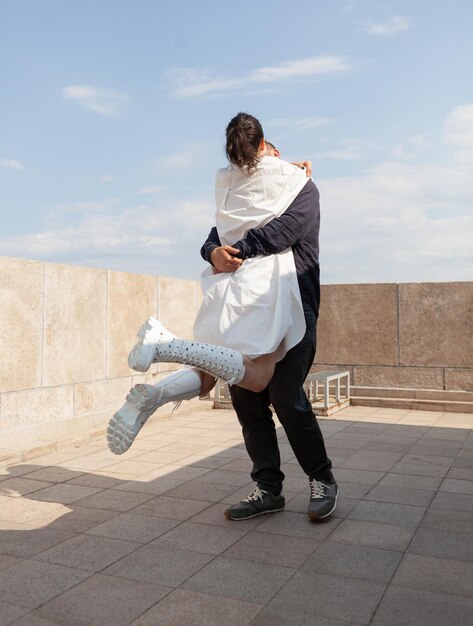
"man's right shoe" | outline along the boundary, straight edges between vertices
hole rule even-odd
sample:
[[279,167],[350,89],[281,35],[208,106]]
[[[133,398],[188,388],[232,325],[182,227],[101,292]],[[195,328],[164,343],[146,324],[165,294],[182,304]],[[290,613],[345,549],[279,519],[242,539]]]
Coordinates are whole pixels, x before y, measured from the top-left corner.
[[285,505],[285,498],[281,495],[276,496],[272,492],[261,489],[257,485],[252,493],[245,499],[223,512],[228,519],[236,521],[252,518],[263,514],[282,511]]

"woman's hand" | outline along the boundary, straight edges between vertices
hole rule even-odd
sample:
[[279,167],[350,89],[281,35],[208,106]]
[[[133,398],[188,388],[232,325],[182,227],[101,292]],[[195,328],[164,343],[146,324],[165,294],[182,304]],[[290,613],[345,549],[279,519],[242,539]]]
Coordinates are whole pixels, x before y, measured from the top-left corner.
[[234,255],[238,254],[239,250],[227,245],[225,246],[217,247],[211,252],[210,258],[212,265],[220,272],[234,272],[243,263],[243,259],[237,259]]

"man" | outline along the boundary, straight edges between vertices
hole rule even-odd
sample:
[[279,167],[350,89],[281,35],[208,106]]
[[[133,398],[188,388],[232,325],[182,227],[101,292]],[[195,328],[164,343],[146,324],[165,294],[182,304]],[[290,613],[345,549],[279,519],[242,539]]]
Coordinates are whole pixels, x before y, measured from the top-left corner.
[[[320,302],[319,263],[318,259],[320,214],[319,207],[319,191],[310,179],[300,193],[284,213],[261,228],[250,230],[243,239],[230,246],[221,246],[216,227],[212,229],[201,250],[202,257],[221,272],[235,271],[246,259],[261,255],[275,254],[292,247],[306,323],[306,332],[300,343],[290,350],[276,366],[272,380],[264,391],[255,393],[234,385],[230,387],[232,402],[240,422],[247,451],[253,463],[252,479],[258,484],[250,496],[226,510],[225,515],[232,520],[241,520],[284,509],[285,501],[282,491],[284,475],[280,467],[281,463],[275,427],[270,408],[272,403],[297,459],[310,481],[309,516],[312,521],[320,521],[335,511],[338,495],[338,487],[331,471],[331,462],[327,456],[323,436],[302,385],[313,363],[316,347],[316,325]],[[280,156],[275,147],[266,142],[270,149],[269,156]],[[310,170],[310,162],[298,163]]]

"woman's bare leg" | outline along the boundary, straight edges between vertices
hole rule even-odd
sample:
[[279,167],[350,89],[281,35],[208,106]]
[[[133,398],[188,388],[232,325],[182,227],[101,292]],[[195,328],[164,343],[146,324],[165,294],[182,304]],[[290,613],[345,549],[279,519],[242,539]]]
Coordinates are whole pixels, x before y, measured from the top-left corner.
[[259,392],[264,390],[269,383],[273,375],[276,363],[276,353],[269,353],[251,360],[248,356],[243,356],[243,361],[245,368],[245,373],[243,378],[237,385],[254,392]]
[[194,370],[198,372],[201,378],[202,383],[201,384],[200,397],[206,396],[214,387],[216,385],[217,379],[209,374],[201,371],[194,368]]

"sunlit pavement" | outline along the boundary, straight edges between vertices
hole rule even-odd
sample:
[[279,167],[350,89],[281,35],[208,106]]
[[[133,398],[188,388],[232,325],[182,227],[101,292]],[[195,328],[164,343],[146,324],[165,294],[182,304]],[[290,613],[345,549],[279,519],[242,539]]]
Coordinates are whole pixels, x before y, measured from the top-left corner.
[[281,428],[279,432],[285,479],[286,511],[241,522],[230,522],[222,515],[227,506],[247,496],[253,488],[249,474],[251,469],[234,412],[229,410],[214,411],[204,402],[202,411],[149,421],[128,453],[120,457],[110,454],[103,439],[0,469],[0,623],[33,626],[63,625],[242,626],[341,626],[361,624],[465,625],[472,622],[473,596],[473,415],[352,407],[320,421],[341,493],[335,516],[321,524],[312,524],[307,517],[308,482],[299,467]]

